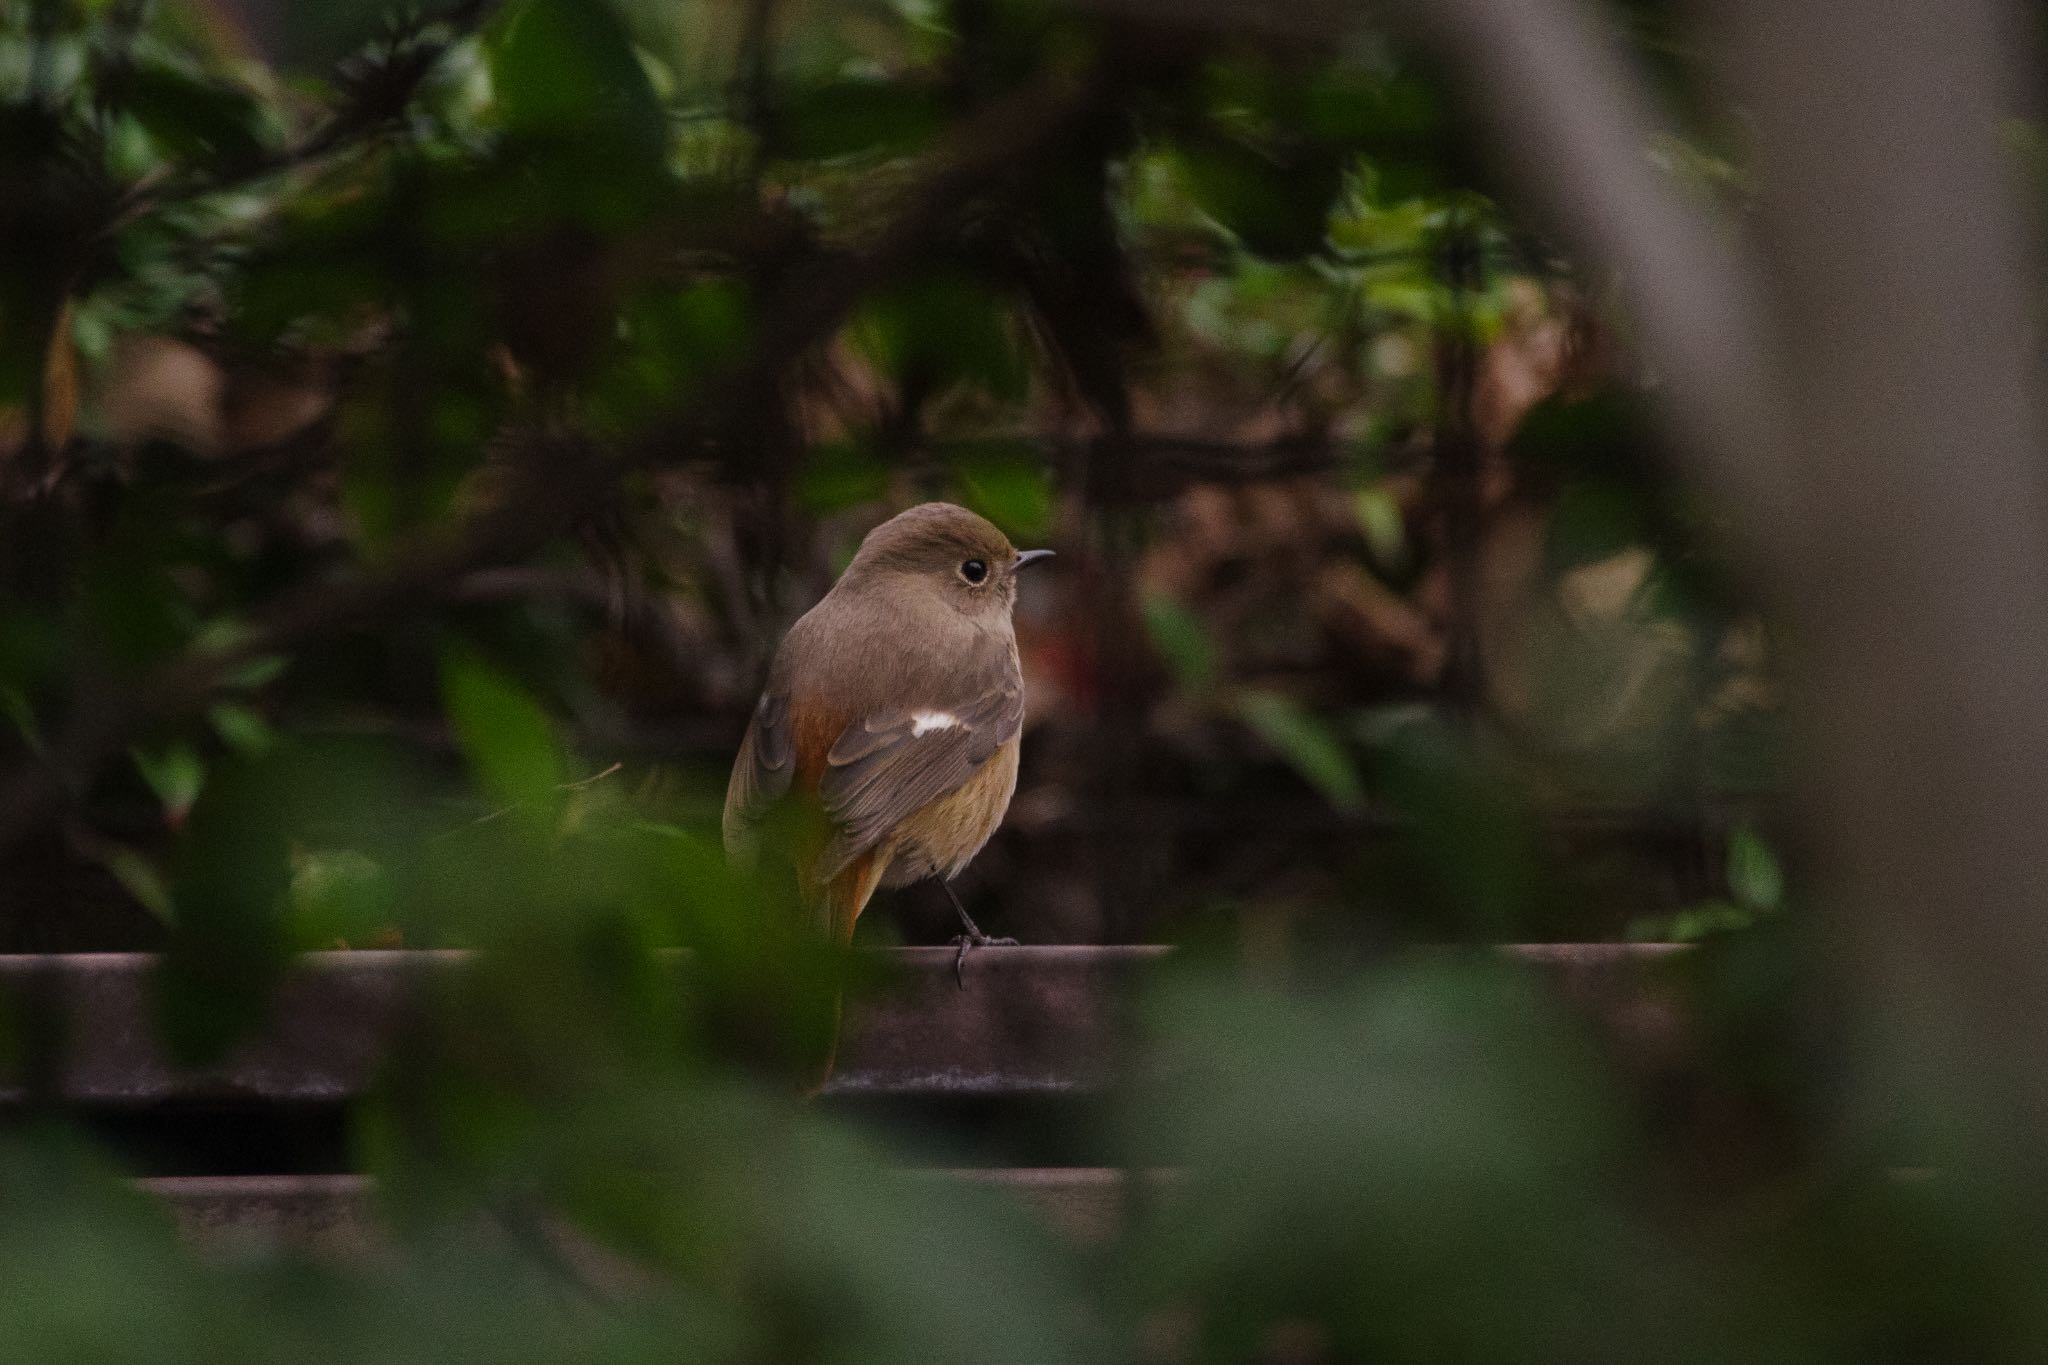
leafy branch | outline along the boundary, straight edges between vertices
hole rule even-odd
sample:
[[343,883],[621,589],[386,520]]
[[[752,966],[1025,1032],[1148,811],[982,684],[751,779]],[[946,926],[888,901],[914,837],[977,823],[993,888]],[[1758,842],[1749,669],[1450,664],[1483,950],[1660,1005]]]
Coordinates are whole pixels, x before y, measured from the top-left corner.
[[492,0],[460,0],[432,19],[416,20],[342,63],[338,73],[345,99],[309,132],[285,146],[227,168],[172,170],[138,181],[116,200],[104,230],[107,236],[144,217],[196,198],[235,191],[329,158],[383,133],[410,108],[426,81],[454,48],[474,33],[493,6]]
[[291,650],[313,639],[373,624],[441,601],[475,570],[523,559],[607,505],[622,475],[739,441],[776,397],[789,368],[837,330],[865,294],[899,274],[944,240],[963,206],[989,187],[1039,161],[1060,135],[1093,109],[1110,87],[1106,72],[1055,70],[993,102],[957,132],[893,219],[866,248],[826,268],[794,269],[764,308],[749,347],[719,378],[699,389],[709,397],[620,451],[598,453],[579,447],[568,460],[558,442],[517,463],[496,501],[451,529],[424,534],[389,555],[379,568],[290,590],[259,610],[230,639],[209,641],[128,686],[82,702],[78,712],[44,750],[0,778],[0,848],[11,847],[42,827],[52,812],[142,730],[200,709],[226,677],[256,658]]

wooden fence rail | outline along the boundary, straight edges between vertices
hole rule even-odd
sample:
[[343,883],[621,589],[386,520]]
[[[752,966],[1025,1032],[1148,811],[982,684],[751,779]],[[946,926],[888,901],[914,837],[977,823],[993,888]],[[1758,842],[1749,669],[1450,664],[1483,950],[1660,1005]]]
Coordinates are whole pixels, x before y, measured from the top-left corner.
[[[468,965],[461,952],[312,953],[290,970],[267,1031],[213,1068],[189,1072],[171,1065],[157,1042],[151,956],[139,954],[0,956],[0,1007],[34,1010],[53,1045],[39,1078],[0,1074],[0,1115],[36,1104],[58,1107],[101,1135],[166,1205],[189,1240],[216,1247],[289,1246],[324,1254],[357,1255],[377,1243],[374,1189],[352,1166],[347,1113],[367,1091],[423,989]],[[1016,1138],[1010,1130],[1059,1133],[1082,1125],[1036,1122],[1061,1106],[1085,1103],[1133,1059],[1135,1033],[1127,1010],[1148,975],[1165,969],[1171,950],[1161,947],[1050,946],[982,950],[968,959],[963,990],[949,948],[884,949],[892,985],[849,1005],[837,1071],[823,1103],[918,1128],[977,1127],[990,1168],[934,1173],[934,1177],[997,1184],[1066,1234],[1086,1240],[1111,1235],[1130,1203],[1127,1173],[1102,1167],[1100,1154]],[[1684,1014],[1658,966],[1686,950],[1675,945],[1553,944],[1502,948],[1543,975],[1622,1052],[1657,1063],[1683,1052]]]

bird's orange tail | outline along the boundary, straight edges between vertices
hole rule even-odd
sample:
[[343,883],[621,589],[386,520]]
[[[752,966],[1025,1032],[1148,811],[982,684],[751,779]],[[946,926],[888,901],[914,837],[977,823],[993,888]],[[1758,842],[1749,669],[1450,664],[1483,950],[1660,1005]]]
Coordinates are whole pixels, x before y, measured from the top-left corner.
[[[856,921],[875,892],[888,865],[888,858],[877,850],[862,856],[824,884],[820,901],[824,926],[835,946],[843,950],[850,946]],[[801,1090],[808,1097],[817,1095],[831,1077],[836,1060],[843,1006],[843,991],[835,985],[823,1055],[814,1067],[807,1070]]]

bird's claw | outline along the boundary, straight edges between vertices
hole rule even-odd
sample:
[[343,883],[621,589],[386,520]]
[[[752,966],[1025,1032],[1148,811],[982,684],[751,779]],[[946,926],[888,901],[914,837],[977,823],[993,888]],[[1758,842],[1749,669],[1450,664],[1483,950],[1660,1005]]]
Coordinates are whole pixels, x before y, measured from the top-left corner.
[[1019,941],[1011,937],[997,937],[979,933],[962,933],[949,941],[958,947],[955,964],[956,984],[964,991],[964,964],[971,949],[984,947],[1019,946]]

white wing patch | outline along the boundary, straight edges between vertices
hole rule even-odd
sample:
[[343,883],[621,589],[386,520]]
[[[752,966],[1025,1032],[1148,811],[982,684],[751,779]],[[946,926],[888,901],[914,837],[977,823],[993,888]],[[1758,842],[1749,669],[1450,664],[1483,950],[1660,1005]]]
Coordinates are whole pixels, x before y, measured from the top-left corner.
[[920,737],[930,732],[958,727],[961,723],[957,716],[949,712],[930,710],[912,712],[912,737]]

